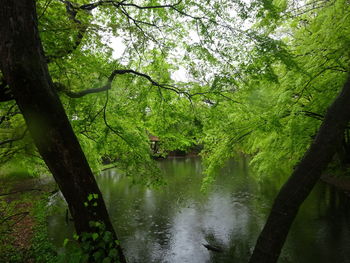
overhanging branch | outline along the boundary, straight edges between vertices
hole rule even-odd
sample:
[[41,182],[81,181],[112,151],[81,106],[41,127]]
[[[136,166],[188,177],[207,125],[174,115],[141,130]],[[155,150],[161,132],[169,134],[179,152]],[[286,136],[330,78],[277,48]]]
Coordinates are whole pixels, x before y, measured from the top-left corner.
[[182,2],[182,0],[181,0],[174,4],[157,5],[141,6],[134,3],[127,3],[126,0],[120,1],[106,0],[104,1],[98,1],[93,3],[85,4],[80,6],[79,9],[86,10],[90,11],[100,6],[107,5],[112,5],[118,8],[122,6],[125,6],[134,7],[138,9],[153,9],[170,8],[174,8]]
[[98,88],[89,89],[77,92],[70,91],[63,86],[62,84],[56,83],[55,82],[56,89],[63,92],[64,93],[69,97],[74,98],[80,98],[89,94],[92,94],[102,92],[111,89],[111,85],[114,79],[117,75],[129,74],[133,74],[144,78],[148,80],[151,84],[151,85],[164,89],[172,91],[180,95],[181,94],[185,95],[186,97],[190,98],[191,96],[188,92],[180,90],[174,86],[166,84],[161,84],[152,79],[149,75],[135,71],[136,70],[126,69],[122,69],[120,70],[114,70],[111,74],[108,79],[107,84],[102,87]]
[[5,144],[12,143],[16,141],[22,140],[27,132],[28,131],[27,128],[26,128],[22,135],[17,138],[9,139],[5,140],[0,142],[0,146],[4,145]]

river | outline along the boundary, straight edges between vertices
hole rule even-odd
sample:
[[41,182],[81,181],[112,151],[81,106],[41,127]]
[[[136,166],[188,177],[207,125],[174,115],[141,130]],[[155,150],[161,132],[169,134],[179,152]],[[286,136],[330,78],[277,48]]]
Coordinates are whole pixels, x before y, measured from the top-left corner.
[[[141,185],[134,185],[131,179],[121,175],[115,170],[109,170],[97,177],[113,222],[129,262],[134,263],[149,263],[153,262],[166,263],[195,263],[218,262],[242,263],[247,262],[258,235],[266,219],[274,197],[283,180],[278,178],[260,180],[250,171],[245,158],[230,162],[221,170],[212,186],[205,192],[200,191],[203,176],[200,158],[176,158],[159,161],[159,166],[164,173],[167,184],[159,189],[148,189]],[[350,209],[349,200],[326,185],[319,183],[302,207],[293,225],[280,258],[279,263],[331,263],[350,263]],[[66,224],[64,213],[65,205],[63,201],[55,202],[56,209],[49,218],[49,231],[51,239],[58,247],[62,246],[64,238],[71,235],[73,227]],[[206,249],[202,244],[210,244],[221,248],[223,252],[213,252]]]

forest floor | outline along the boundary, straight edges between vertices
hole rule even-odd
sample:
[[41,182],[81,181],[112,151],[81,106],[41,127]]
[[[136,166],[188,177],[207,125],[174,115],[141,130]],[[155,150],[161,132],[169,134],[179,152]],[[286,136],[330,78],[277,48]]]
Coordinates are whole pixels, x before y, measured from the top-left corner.
[[[0,262],[36,262],[37,254],[41,249],[43,254],[50,253],[50,245],[47,243],[45,230],[46,218],[45,207],[48,195],[55,187],[53,184],[49,184],[38,179],[28,178],[15,178],[10,180],[6,179],[0,179]],[[50,257],[48,254],[44,257]]]

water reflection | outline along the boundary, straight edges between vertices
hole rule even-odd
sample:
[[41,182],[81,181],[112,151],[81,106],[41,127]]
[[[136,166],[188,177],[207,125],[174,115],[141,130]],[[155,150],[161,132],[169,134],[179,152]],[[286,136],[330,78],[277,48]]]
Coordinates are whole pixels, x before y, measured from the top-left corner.
[[[129,262],[138,262],[142,263],[159,262],[177,263],[182,262],[200,263],[207,262],[246,262],[261,228],[266,219],[273,198],[280,185],[273,180],[262,182],[249,174],[245,159],[229,163],[221,172],[213,186],[205,193],[200,192],[202,174],[201,159],[189,158],[187,159],[174,159],[161,161],[159,165],[166,175],[167,185],[158,190],[145,188],[139,185],[133,185],[130,178],[126,178],[111,170],[97,178],[103,193],[114,224],[120,238]],[[279,262],[298,262],[302,263],[319,262],[350,262],[350,251],[349,206],[343,207],[347,199],[339,201],[339,195],[323,185],[319,185],[301,209],[292,229]],[[64,237],[71,233],[72,227],[65,224],[62,210],[65,206],[61,203],[56,214],[50,218],[50,232],[57,245],[62,244]],[[220,247],[224,252],[216,253],[208,250],[202,245],[207,243]]]

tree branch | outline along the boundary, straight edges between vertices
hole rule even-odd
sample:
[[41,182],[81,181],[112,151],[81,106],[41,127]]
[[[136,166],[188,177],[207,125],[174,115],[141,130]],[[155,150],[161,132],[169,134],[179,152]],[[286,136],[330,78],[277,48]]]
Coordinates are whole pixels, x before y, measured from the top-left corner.
[[[312,82],[320,76],[325,72],[328,70],[331,70],[344,72],[338,67],[325,67],[317,73],[311,77],[310,78],[308,81],[297,95],[297,100],[296,98],[295,104],[302,98],[303,94]],[[326,60],[323,64],[322,66],[327,63],[328,60]],[[346,72],[348,71],[344,71]]]
[[3,78],[1,78],[0,87],[0,102],[3,102],[10,101],[14,99],[13,95],[8,85],[7,81]]
[[5,144],[10,143],[21,140],[23,139],[28,130],[27,127],[24,132],[20,137],[12,139],[5,140],[1,142],[0,141],[0,146]]
[[80,6],[79,9],[86,10],[90,11],[100,6],[105,5],[112,5],[118,8],[121,6],[125,6],[134,7],[138,9],[152,9],[169,8],[173,8],[180,4],[183,1],[181,0],[174,4],[157,5],[143,6],[138,5],[133,3],[126,3],[125,4],[126,0],[120,1],[106,0],[104,1],[98,1],[93,3],[85,4]]
[[53,0],[47,0],[44,6],[42,13],[39,15],[38,16],[38,20],[40,20],[43,15],[44,15],[47,10],[47,9]]
[[1,224],[5,223],[5,222],[10,220],[18,216],[21,216],[20,219],[19,219],[12,224],[11,226],[13,226],[19,222],[21,220],[27,215],[30,213],[26,211],[27,212],[20,212],[9,216],[3,219],[2,220],[0,223]]
[[79,98],[89,94],[97,93],[109,90],[114,79],[117,75],[129,74],[133,74],[142,77],[146,79],[154,86],[172,91],[180,95],[181,94],[185,95],[186,97],[190,98],[191,96],[188,92],[182,91],[175,87],[171,85],[165,84],[160,84],[152,79],[149,75],[142,73],[129,69],[124,69],[122,70],[114,70],[111,74],[108,79],[107,84],[102,87],[98,88],[89,89],[78,92],[75,92],[67,90],[63,85],[59,83],[55,83],[56,89],[63,92],[64,93],[69,97],[74,98]]
[[74,43],[73,46],[66,50],[61,50],[61,54],[47,56],[46,59],[47,63],[48,63],[55,59],[61,58],[70,54],[78,48],[81,43],[86,31],[88,26],[83,24],[81,21],[76,18],[77,14],[78,13],[77,8],[74,4],[69,1],[61,0],[57,0],[65,4],[66,8],[67,15],[68,15],[70,20],[76,25],[78,30],[76,38]]
[[304,115],[315,119],[323,121],[324,117],[323,115],[316,113],[308,111],[302,111],[300,112],[304,113]]
[[9,119],[9,116],[12,116],[18,113],[14,113],[10,114],[12,109],[17,105],[15,104],[13,104],[8,110],[6,114],[0,117],[0,124],[2,124],[5,120]]

